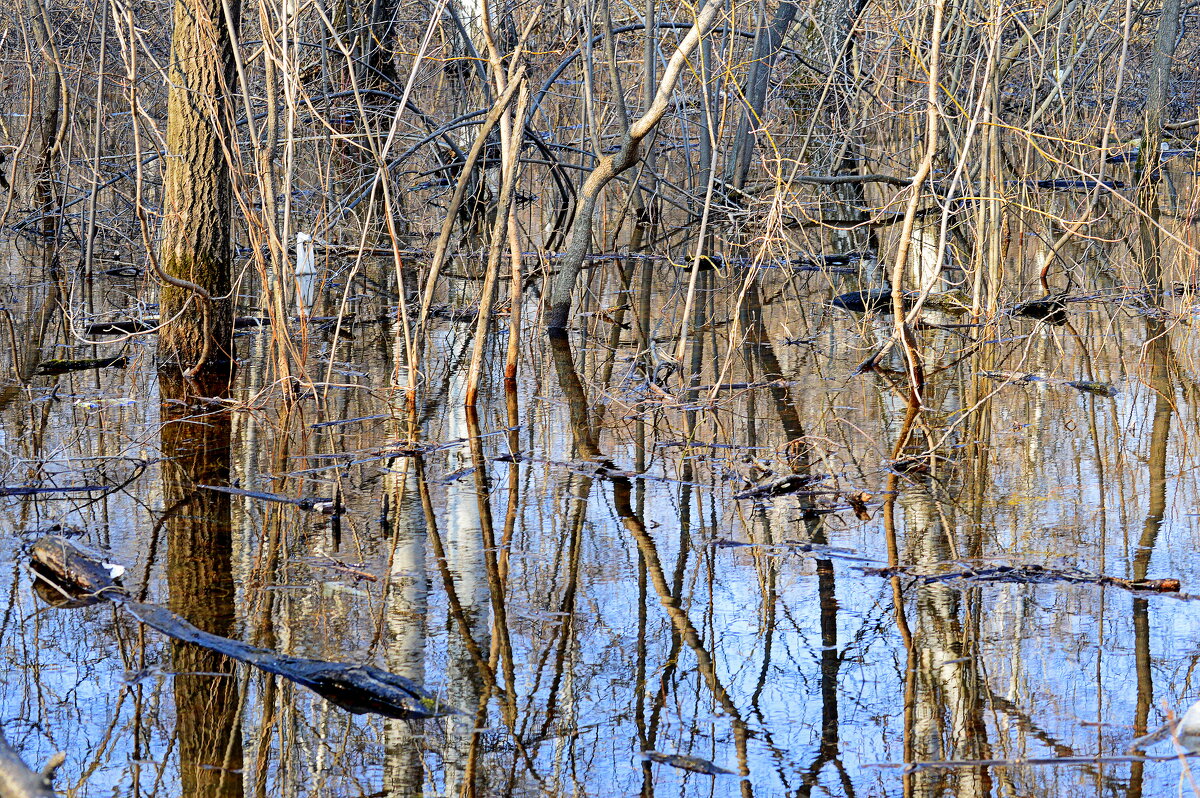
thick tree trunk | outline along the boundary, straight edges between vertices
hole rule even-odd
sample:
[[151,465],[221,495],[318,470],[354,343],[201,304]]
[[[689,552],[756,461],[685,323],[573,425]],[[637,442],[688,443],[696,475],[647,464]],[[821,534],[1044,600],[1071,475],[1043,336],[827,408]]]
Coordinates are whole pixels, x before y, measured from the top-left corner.
[[227,21],[221,0],[176,0],[169,75],[167,145],[169,152],[164,179],[164,218],[159,260],[165,278],[161,296],[161,315],[164,325],[159,338],[160,360],[191,368],[208,360],[232,360],[232,312],[230,269],[231,186],[226,150],[231,141],[225,95],[234,78],[232,45],[227,24],[237,25],[239,0],[228,0],[230,17]]

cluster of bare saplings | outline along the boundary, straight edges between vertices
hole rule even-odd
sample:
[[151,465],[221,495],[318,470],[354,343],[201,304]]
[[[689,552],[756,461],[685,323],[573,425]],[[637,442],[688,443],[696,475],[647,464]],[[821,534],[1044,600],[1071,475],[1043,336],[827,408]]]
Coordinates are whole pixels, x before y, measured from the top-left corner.
[[[2,142],[7,167],[2,223],[40,284],[35,299],[7,316],[18,379],[27,382],[51,342],[88,343],[87,329],[104,312],[142,310],[143,323],[128,334],[158,334],[159,361],[192,374],[231,361],[234,317],[250,310],[273,324],[271,367],[279,379],[306,376],[304,351],[286,330],[312,311],[313,292],[297,286],[315,275],[322,309],[337,316],[350,292],[368,286],[393,298],[397,387],[416,391],[432,309],[445,300],[447,274],[473,276],[478,323],[467,402],[477,397],[489,326],[533,327],[566,330],[582,287],[597,292],[619,279],[631,299],[613,310],[647,343],[656,262],[737,269],[748,285],[763,266],[822,270],[833,254],[860,253],[858,279],[896,313],[893,343],[904,343],[929,286],[913,263],[915,249],[953,266],[974,321],[985,322],[1016,294],[1055,291],[1080,279],[1064,244],[1116,237],[1107,219],[1115,207],[1139,222],[1129,242],[1148,282],[1162,279],[1157,259],[1165,237],[1185,245],[1160,214],[1163,148],[1186,149],[1196,130],[1194,84],[1180,68],[1197,50],[1189,6],[1116,0],[857,2],[612,3],[304,2],[221,0],[27,0],[9,7],[3,22]],[[101,302],[95,279],[114,269],[145,275],[125,305]],[[1005,265],[1010,246],[1028,233],[1044,241],[1034,283]],[[516,378],[519,334],[509,335],[506,379]],[[1070,189],[1047,203],[1037,189]],[[689,305],[700,268],[690,269]]]

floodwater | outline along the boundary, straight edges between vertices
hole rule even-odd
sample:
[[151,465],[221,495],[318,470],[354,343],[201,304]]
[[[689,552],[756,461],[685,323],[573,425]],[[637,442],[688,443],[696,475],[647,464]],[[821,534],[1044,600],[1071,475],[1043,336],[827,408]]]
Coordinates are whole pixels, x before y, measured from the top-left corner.
[[[782,270],[705,272],[681,369],[662,368],[678,337],[688,274],[660,261],[596,262],[570,338],[550,341],[536,326],[537,292],[529,291],[518,386],[507,396],[501,381],[506,332],[493,333],[488,383],[476,417],[461,409],[473,322],[439,318],[429,341],[415,421],[392,386],[394,355],[386,282],[352,286],[344,337],[315,325],[291,330],[309,369],[302,380],[272,377],[270,330],[242,331],[235,383],[158,380],[151,336],[91,346],[58,332],[63,358],[129,354],[128,367],[35,378],[0,410],[3,486],[69,489],[0,498],[4,524],[0,718],[5,736],[35,768],[63,750],[56,788],[72,796],[747,795],[1165,795],[1192,791],[1188,767],[1167,741],[1129,758],[1129,743],[1200,697],[1195,671],[1200,645],[1197,469],[1200,461],[1194,294],[1147,295],[1121,241],[1075,253],[1089,280],[1061,326],[1000,313],[991,327],[953,327],[969,319],[931,311],[917,339],[926,381],[915,399],[898,349],[874,372],[854,373],[891,330],[890,317],[854,315],[826,303],[855,285],[845,277]],[[461,713],[413,722],[350,713],[288,682],[163,637],[109,604],[53,610],[33,595],[23,551],[49,529],[110,553],[132,594],[165,605],[208,630],[303,657],[373,664],[420,682]],[[655,269],[653,383],[635,363],[638,343],[615,269]],[[1034,240],[1015,244],[1005,302],[1038,297]],[[127,308],[146,283],[121,275],[94,278],[95,307]],[[43,290],[11,260],[3,303],[15,313]],[[341,502],[335,515],[197,485]],[[1180,579],[1179,594],[1128,589],[1139,579]],[[803,492],[745,496],[794,474]]]

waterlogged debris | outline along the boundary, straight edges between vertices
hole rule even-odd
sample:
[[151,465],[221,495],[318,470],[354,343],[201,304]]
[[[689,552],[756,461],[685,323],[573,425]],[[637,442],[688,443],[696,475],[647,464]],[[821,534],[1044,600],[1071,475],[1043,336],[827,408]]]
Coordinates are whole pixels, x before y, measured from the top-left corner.
[[[851,312],[860,313],[874,312],[889,313],[893,310],[891,290],[876,290],[851,292],[834,297],[831,301],[831,305]],[[904,304],[906,309],[910,307],[911,296],[906,293]]]
[[83,359],[56,359],[44,360],[39,363],[35,373],[39,375],[56,375],[85,370],[106,368],[110,367],[119,368],[125,368],[128,364],[128,359],[125,355],[116,357]]
[[328,557],[323,561],[314,561],[311,563],[313,567],[325,568],[338,571],[349,574],[357,580],[363,580],[371,582],[378,582],[378,577],[370,572],[363,570],[365,566],[363,564],[353,565],[348,564],[339,559]]
[[1094,381],[1080,380],[1066,382],[1067,385],[1080,391],[1110,398],[1115,396],[1120,392],[1114,386],[1109,383]]
[[439,699],[411,680],[369,665],[354,665],[286,655],[203,631],[164,607],[136,602],[113,577],[111,568],[102,557],[59,536],[46,536],[35,542],[30,550],[31,568],[36,577],[35,583],[46,583],[52,591],[68,596],[112,601],[138,620],[174,639],[195,644],[295,682],[354,714],[372,713],[399,719],[427,718],[457,712],[439,703]]
[[[156,332],[161,324],[158,316],[152,316],[141,319],[121,320],[101,322],[93,322],[84,326],[83,333],[87,336],[127,335],[143,333]],[[255,317],[244,316],[235,318],[234,323],[235,329],[258,328],[269,326],[270,322],[269,317]]]
[[828,475],[808,475],[792,474],[770,484],[758,486],[734,495],[734,499],[757,499],[797,493],[828,478]]
[[923,304],[924,308],[940,311],[947,314],[957,316],[968,312],[971,308],[971,299],[963,290],[955,289],[948,291],[928,294]]
[[56,535],[47,535],[37,540],[30,549],[30,569],[35,574],[34,586],[40,597],[55,607],[76,607],[102,603],[111,596],[122,598],[127,595],[112,567],[100,553]]
[[1065,294],[1055,294],[1019,303],[1012,308],[1012,315],[1035,319],[1051,325],[1058,326],[1064,325],[1067,321],[1066,303]]
[[123,320],[103,322],[94,322],[86,325],[83,330],[85,336],[127,335],[149,332],[156,329],[158,320],[156,316],[142,320]]
[[1126,187],[1122,181],[1114,180],[1097,181],[1088,179],[1042,179],[1044,180],[1028,181],[1028,183],[1038,188],[1057,190],[1068,190],[1093,189],[1099,187],[1111,189],[1122,189]]
[[[890,314],[893,308],[891,291],[886,289],[851,292],[832,298],[830,305],[857,313],[875,312]],[[960,315],[970,310],[970,301],[966,294],[959,290],[927,294],[921,305],[923,309],[935,310],[952,315]],[[903,295],[902,303],[905,311],[911,310],[920,296],[918,292],[906,291]]]
[[514,463],[538,463],[556,466],[564,468],[575,473],[607,479],[643,479],[655,481],[675,481],[664,478],[657,478],[636,472],[618,469],[610,460],[599,460],[561,461],[544,458],[537,458],[514,453],[499,455],[493,458],[493,462]]
[[1119,390],[1111,383],[1087,380],[1068,380],[1043,376],[1031,373],[985,371],[980,374],[989,378],[1010,382],[1043,383],[1049,385],[1064,386],[1071,387],[1082,392],[1111,398],[1119,395]]
[[694,756],[678,754],[668,754],[651,750],[643,752],[643,758],[658,763],[688,771],[712,776],[723,775],[735,775],[734,771],[722,768],[707,760]]
[[800,256],[791,260],[791,265],[798,270],[821,271],[826,271],[834,267],[838,273],[856,273],[856,269],[835,268],[851,266],[865,260],[875,260],[877,256],[869,252],[855,252],[851,252],[826,254],[812,258],[804,256]]
[[133,406],[138,404],[138,400],[128,397],[101,397],[93,399],[78,399],[73,404],[74,406],[88,410],[100,410],[108,408]]
[[694,268],[698,271],[702,272],[709,271],[717,271],[725,265],[725,259],[719,255],[711,256],[703,254],[696,258],[689,258],[680,263],[671,263],[675,267],[683,270],[690,271]]
[[[1140,154],[1140,150],[1136,149],[1128,152],[1111,155],[1105,160],[1109,163],[1131,163],[1136,162]],[[1164,161],[1172,158],[1184,156],[1187,157],[1192,157],[1196,155],[1196,150],[1190,149],[1176,149],[1172,150],[1163,150],[1160,154],[1160,161]]]
[[122,266],[104,270],[99,273],[108,276],[128,278],[135,278],[141,276],[142,270],[134,266]]
[[907,576],[926,584],[959,579],[970,582],[1048,583],[1057,581],[1080,584],[1109,585],[1132,591],[1147,591],[1167,593],[1177,593],[1181,588],[1180,580],[1173,578],[1151,579],[1133,579],[1093,574],[1076,569],[1063,569],[1047,567],[1039,564],[1019,564],[982,567],[963,565],[934,573],[924,573],[911,566],[897,566],[863,569],[867,575],[888,577],[898,575]]
[[857,562],[872,562],[871,558],[862,555],[856,550],[852,548],[794,540],[784,540],[779,542],[767,543],[738,541],[727,538],[715,538],[707,544],[716,548],[756,548],[783,551],[795,554],[808,554],[820,559],[836,559],[849,560]]
[[49,494],[62,494],[85,493],[110,490],[110,488],[102,485],[65,486],[34,486],[30,485],[12,486],[6,486],[0,485],[0,496],[27,496]]
[[293,498],[278,494],[240,489],[235,487],[204,485],[197,485],[197,487],[208,490],[267,501],[293,505],[305,511],[312,511],[327,515],[332,515],[338,513],[343,509],[336,500],[322,497],[311,497]]
[[861,491],[853,494],[846,494],[845,499],[859,520],[865,522],[871,520],[871,515],[866,503],[873,498],[872,495]]

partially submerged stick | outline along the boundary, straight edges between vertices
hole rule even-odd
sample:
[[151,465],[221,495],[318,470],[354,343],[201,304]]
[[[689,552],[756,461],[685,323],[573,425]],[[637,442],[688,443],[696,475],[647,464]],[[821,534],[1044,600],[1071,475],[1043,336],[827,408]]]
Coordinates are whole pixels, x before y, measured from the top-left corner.
[[333,703],[355,714],[370,713],[401,719],[419,719],[454,713],[453,709],[441,705],[439,699],[411,680],[369,665],[354,665],[286,655],[203,631],[164,607],[136,602],[116,580],[119,567],[103,561],[103,557],[58,536],[45,536],[31,547],[31,569],[43,585],[40,593],[44,598],[56,592],[64,597],[61,606],[77,606],[111,599],[141,622],[176,640],[195,644],[287,679],[308,688]]

